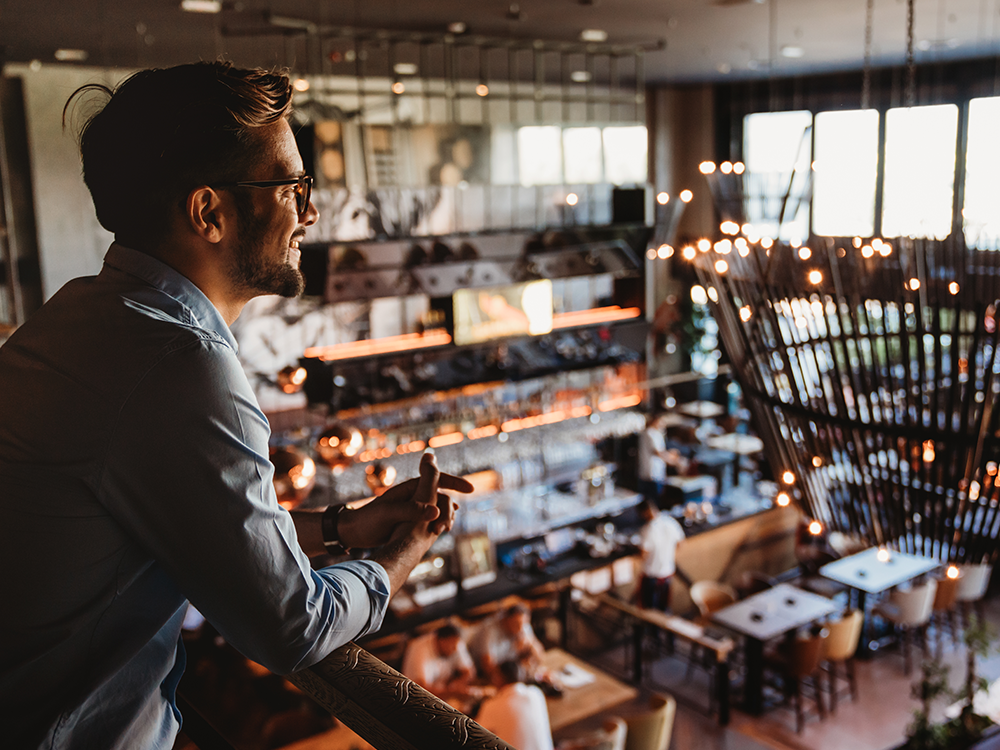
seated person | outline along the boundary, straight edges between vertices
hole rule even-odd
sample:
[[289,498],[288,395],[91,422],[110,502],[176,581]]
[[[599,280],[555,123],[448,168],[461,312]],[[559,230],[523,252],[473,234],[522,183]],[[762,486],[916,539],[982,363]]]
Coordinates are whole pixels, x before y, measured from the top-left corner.
[[534,685],[525,684],[525,674],[520,664],[514,660],[507,660],[499,664],[493,674],[493,681],[499,691],[494,696],[484,700],[476,717],[478,723],[519,750],[554,750],[546,699],[541,689]]
[[470,682],[475,676],[475,667],[457,625],[448,624],[413,640],[408,645],[403,660],[402,673],[442,699],[469,697],[472,692]]
[[494,680],[499,665],[506,661],[517,661],[533,681],[539,677],[541,659],[544,654],[544,648],[532,629],[530,622],[530,610],[522,603],[517,603],[497,613],[486,620],[480,625],[470,641],[470,649],[482,674]]

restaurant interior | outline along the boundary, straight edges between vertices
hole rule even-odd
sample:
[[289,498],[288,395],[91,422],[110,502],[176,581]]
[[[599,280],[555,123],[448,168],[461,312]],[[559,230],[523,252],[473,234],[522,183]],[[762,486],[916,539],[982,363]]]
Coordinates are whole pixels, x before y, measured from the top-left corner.
[[[68,279],[97,272],[112,237],[97,223],[62,109],[71,91],[88,82],[116,83],[135,69],[215,58],[288,69],[296,91],[292,123],[320,217],[302,244],[303,297],[254,299],[233,326],[243,366],[270,424],[276,500],[287,509],[361,504],[416,473],[422,452],[432,448],[443,471],[467,477],[476,489],[391,603],[381,630],[356,645],[474,719],[494,696],[496,666],[477,661],[467,682],[436,691],[413,673],[411,648],[457,634],[461,653],[487,631],[519,616],[540,650],[519,677],[544,692],[550,733],[536,747],[743,750],[1000,747],[1000,604],[990,575],[1000,534],[1000,253],[1000,0],[536,0],[532,2],[227,0],[1,1],[0,16],[0,343]],[[425,746],[320,707],[310,691],[244,658],[192,608],[184,635],[189,667],[180,687],[186,719],[175,749],[340,750]],[[667,575],[649,574],[647,500],[682,533]],[[644,600],[646,579],[666,581],[668,603]],[[662,473],[648,475],[651,449]]]

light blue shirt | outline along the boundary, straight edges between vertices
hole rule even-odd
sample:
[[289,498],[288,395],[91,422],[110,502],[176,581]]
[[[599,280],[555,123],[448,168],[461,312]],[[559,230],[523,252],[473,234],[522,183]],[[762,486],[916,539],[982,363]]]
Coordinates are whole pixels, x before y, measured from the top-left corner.
[[276,503],[268,454],[269,427],[237,359],[235,339],[216,308],[187,278],[149,256],[116,244],[110,248],[100,275],[70,281],[0,348],[0,727],[10,747],[169,749],[180,723],[172,698],[185,661],[178,639],[188,599],[242,654],[281,674],[311,665],[348,640],[379,629],[389,597],[389,580],[381,565],[357,560],[314,572],[298,544],[291,516]]

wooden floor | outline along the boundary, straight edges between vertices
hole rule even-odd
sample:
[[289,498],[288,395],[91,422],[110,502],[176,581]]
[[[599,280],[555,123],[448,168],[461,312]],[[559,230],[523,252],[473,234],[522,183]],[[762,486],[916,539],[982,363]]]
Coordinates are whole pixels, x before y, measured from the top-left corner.
[[[871,660],[857,662],[859,701],[840,700],[836,714],[823,721],[815,718],[807,722],[801,734],[796,734],[794,713],[788,708],[773,709],[760,718],[749,717],[734,706],[730,726],[721,729],[705,712],[705,697],[708,693],[707,674],[697,669],[689,680],[683,662],[671,657],[658,657],[647,671],[643,696],[620,707],[622,713],[640,711],[651,690],[671,694],[678,698],[678,710],[671,747],[676,750],[887,750],[901,743],[918,703],[910,697],[911,684],[918,678],[918,657],[910,678],[904,674],[902,656],[896,649],[887,649]],[[952,668],[949,677],[953,687],[960,686],[965,674],[965,648],[946,641],[941,659]],[[591,658],[595,663],[618,675],[627,675],[624,649],[613,649]],[[1000,653],[981,660],[979,674],[991,680],[1000,678]],[[1000,627],[1000,597],[986,602],[986,617],[996,627]]]

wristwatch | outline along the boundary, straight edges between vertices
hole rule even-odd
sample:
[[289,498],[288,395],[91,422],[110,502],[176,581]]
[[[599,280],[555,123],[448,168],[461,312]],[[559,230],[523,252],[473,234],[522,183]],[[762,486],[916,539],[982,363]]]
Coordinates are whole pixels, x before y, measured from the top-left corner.
[[351,550],[341,543],[338,530],[338,524],[341,513],[347,509],[347,505],[334,506],[332,505],[327,507],[322,516],[321,523],[321,534],[323,543],[328,553],[335,556],[344,555],[349,554]]

